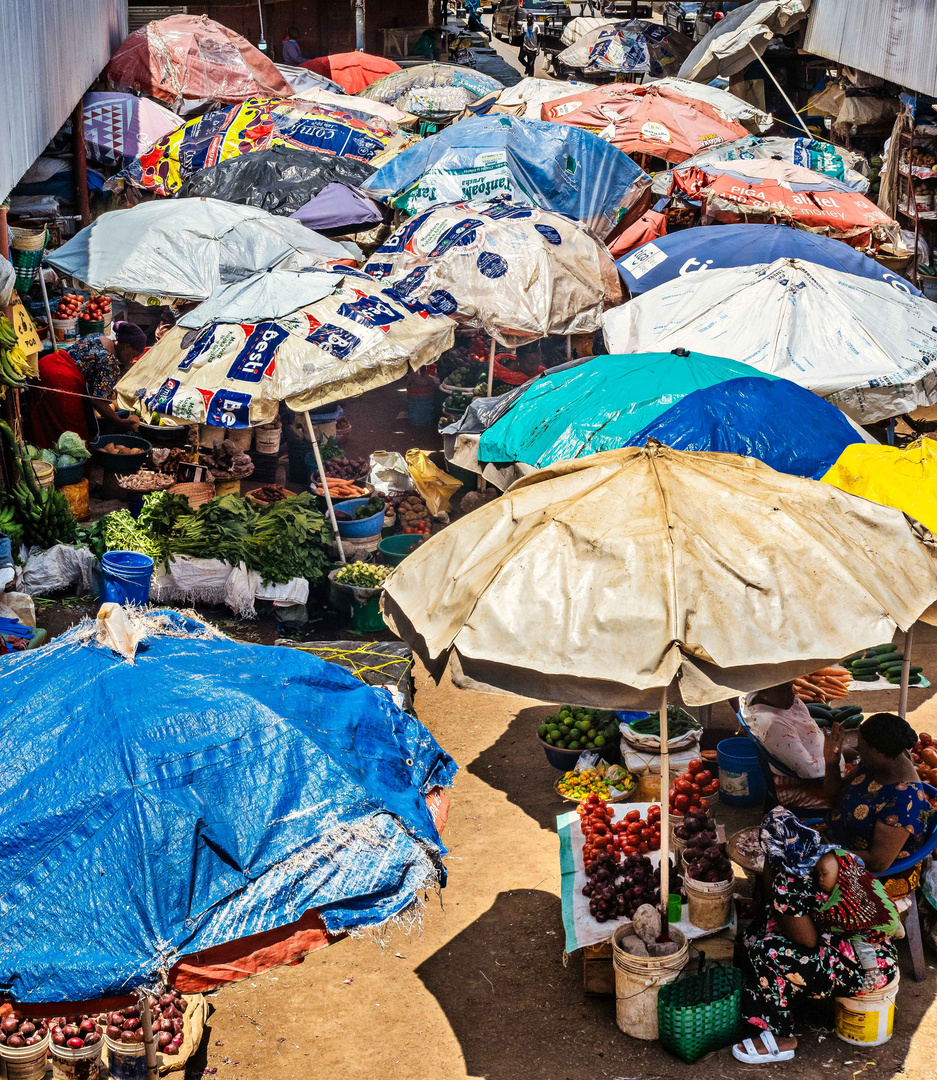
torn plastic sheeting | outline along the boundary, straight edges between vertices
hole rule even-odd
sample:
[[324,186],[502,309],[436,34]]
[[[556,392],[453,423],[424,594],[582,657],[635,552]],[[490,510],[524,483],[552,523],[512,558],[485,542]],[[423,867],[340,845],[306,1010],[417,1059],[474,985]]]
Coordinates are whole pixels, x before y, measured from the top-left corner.
[[178,321],[179,326],[196,329],[215,323],[254,323],[283,317],[329,296],[341,285],[343,278],[340,274],[297,270],[272,270],[216,288],[202,304],[183,315]]
[[[425,799],[432,787],[450,785],[456,766],[420,722],[340,668],[298,651],[235,643],[176,613],[154,614],[132,665],[90,640],[90,621],[41,650],[0,659],[1,716],[9,747],[30,747],[14,754],[0,781],[0,827],[7,841],[0,855],[0,967],[2,988],[19,1001],[77,1001],[123,993],[150,981],[177,958],[294,922],[316,908],[330,933],[377,926],[404,914],[420,888],[445,881],[442,843]],[[64,951],[64,928],[81,925],[84,933]],[[95,747],[94,754],[76,754],[78,745]]]
[[174,602],[224,604],[238,616],[245,618],[255,616],[255,599],[281,600],[291,603],[305,603],[308,598],[309,587],[307,579],[299,578],[277,585],[263,586],[260,573],[218,560],[176,555],[167,566],[160,564],[156,567],[151,587],[151,600],[157,603]]

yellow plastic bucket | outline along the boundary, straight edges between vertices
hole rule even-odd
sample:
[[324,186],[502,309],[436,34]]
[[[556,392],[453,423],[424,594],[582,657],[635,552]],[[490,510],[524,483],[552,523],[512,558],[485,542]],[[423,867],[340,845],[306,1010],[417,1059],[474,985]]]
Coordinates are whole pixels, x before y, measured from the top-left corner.
[[835,1030],[839,1039],[851,1045],[863,1047],[880,1046],[892,1038],[896,996],[901,975],[896,971],[895,978],[883,988],[855,997],[836,997],[835,1002]]

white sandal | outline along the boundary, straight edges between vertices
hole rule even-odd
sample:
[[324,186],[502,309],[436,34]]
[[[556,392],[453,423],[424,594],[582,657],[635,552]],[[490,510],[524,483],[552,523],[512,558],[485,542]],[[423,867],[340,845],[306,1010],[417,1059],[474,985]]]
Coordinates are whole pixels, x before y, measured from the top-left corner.
[[738,1044],[733,1044],[732,1049],[733,1056],[739,1061],[749,1064],[777,1063],[793,1059],[795,1055],[795,1050],[780,1050],[773,1034],[767,1030],[763,1030],[760,1035],[761,1041],[768,1051],[765,1055],[758,1051],[753,1040],[749,1038],[742,1041],[744,1052],[738,1051]]

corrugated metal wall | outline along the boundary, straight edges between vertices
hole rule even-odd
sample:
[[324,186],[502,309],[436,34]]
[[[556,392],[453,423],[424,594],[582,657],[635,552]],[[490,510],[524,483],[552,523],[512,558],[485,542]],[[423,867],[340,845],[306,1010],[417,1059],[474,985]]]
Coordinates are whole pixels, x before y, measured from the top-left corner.
[[0,193],[3,199],[45,148],[127,34],[127,0],[0,0]]
[[933,0],[813,0],[804,47],[806,51],[884,78],[901,86],[930,95],[937,95],[937,6]]

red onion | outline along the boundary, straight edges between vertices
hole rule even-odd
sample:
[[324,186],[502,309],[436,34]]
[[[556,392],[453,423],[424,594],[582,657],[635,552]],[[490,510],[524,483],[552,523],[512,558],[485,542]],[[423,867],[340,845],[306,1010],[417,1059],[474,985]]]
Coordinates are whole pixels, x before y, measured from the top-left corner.
[[90,1018],[84,1018],[79,1025],[79,1032],[83,1034],[83,1035],[91,1032],[95,1030],[95,1021]]
[[25,1038],[25,1042],[26,1046],[32,1046],[41,1044],[43,1040],[41,1036],[35,1034]]
[[24,1021],[20,1026],[19,1033],[25,1037],[29,1037],[36,1034],[36,1025],[30,1021]]
[[78,1037],[68,1038],[67,1047],[73,1049],[78,1049],[83,1048],[85,1044],[83,1038]]
[[173,1021],[169,1019],[160,1019],[155,1026],[160,1032],[173,1032]]
[[0,1032],[0,1045],[5,1045],[7,1041],[7,1037],[4,1033]]
[[181,1018],[177,1018],[172,1021],[173,1032],[178,1035],[183,1031],[183,1021]]
[[139,1006],[128,1006],[121,1010],[122,1015],[126,1018],[139,1017],[140,1013],[140,1009]]
[[172,1041],[172,1036],[170,1032],[164,1031],[160,1031],[157,1038],[158,1046],[162,1049],[169,1045]]
[[9,1036],[18,1033],[19,1021],[15,1019],[12,1015],[7,1015],[0,1023],[0,1031]]
[[168,1005],[161,1010],[161,1014],[164,1018],[173,1019],[179,1015],[178,1010],[172,1005]]
[[[109,1038],[115,1041],[120,1040],[122,1031],[122,1029],[119,1025],[109,1024],[106,1029],[106,1033]],[[55,1037],[53,1034],[53,1041]]]
[[107,1018],[109,1024],[114,1025],[121,1025],[124,1018],[121,1012],[116,1011],[110,1013]]
[[163,1048],[162,1052],[167,1055],[174,1056],[178,1055],[179,1051],[178,1045],[171,1044]]
[[63,1029],[64,1034],[68,1038],[76,1037],[80,1034],[79,1029],[75,1024],[67,1024]]
[[137,1041],[135,1033],[131,1030],[124,1030],[121,1032],[120,1041],[123,1043],[133,1043]]
[[20,1048],[25,1047],[26,1043],[24,1037],[18,1034],[13,1034],[8,1036],[7,1041],[7,1046],[11,1048]]
[[53,1044],[61,1046],[66,1045],[67,1039],[62,1028],[57,1026],[52,1029],[51,1040]]
[[84,1039],[84,1045],[94,1045],[101,1041],[101,1035],[96,1030],[87,1034]]
[[162,994],[159,1000],[159,1006],[165,1007],[174,1004],[174,996],[170,993]]
[[126,1031],[135,1031],[140,1025],[140,1020],[134,1016],[125,1020],[123,1024],[123,1029]]

